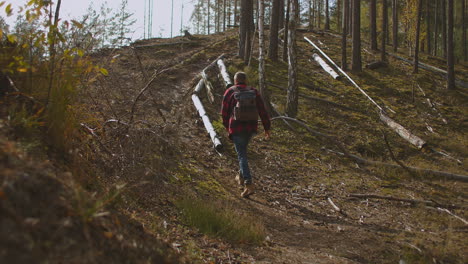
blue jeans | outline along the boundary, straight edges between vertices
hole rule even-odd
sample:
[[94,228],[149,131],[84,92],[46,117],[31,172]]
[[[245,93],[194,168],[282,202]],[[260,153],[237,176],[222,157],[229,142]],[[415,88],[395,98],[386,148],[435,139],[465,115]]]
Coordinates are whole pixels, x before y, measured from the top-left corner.
[[234,143],[236,152],[237,152],[238,156],[240,171],[242,177],[243,177],[245,184],[251,184],[252,182],[252,178],[248,164],[247,153],[247,147],[250,140],[252,136],[252,134],[240,134],[236,135],[232,135],[232,139]]

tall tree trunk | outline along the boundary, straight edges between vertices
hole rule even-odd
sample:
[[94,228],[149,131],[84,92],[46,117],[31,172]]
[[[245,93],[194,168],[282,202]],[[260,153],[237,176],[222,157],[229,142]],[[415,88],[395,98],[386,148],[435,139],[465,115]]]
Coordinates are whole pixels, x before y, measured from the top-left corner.
[[361,49],[360,26],[360,0],[353,0],[353,11],[352,9],[353,16],[352,39],[353,40],[352,45],[352,71],[357,72],[361,72],[362,70],[361,53]]
[[309,0],[308,3],[309,3],[308,14],[309,20],[308,18],[309,24],[309,29],[310,31],[313,30],[313,17],[312,13],[313,11],[312,0]]
[[447,4],[446,0],[442,0],[442,9],[441,7],[442,15],[442,30],[443,56],[446,60],[447,56]]
[[207,30],[209,36],[210,33],[210,0],[208,0],[207,3]]
[[49,47],[50,69],[49,80],[48,91],[45,108],[46,107],[47,108],[54,83],[56,63],[56,47],[55,47],[57,35],[58,25],[60,15],[61,1],[62,0],[58,0],[56,6],[53,24],[52,21],[52,2],[50,2],[50,19],[49,24],[50,22],[49,33],[49,38],[50,42]]
[[353,29],[353,10],[354,0],[349,0],[349,4],[348,21],[348,35],[351,35],[352,37]]
[[325,9],[326,15],[325,26],[325,30],[330,30],[330,24],[329,9],[329,0],[326,0],[326,5]]
[[450,90],[454,90],[455,88],[455,82],[454,61],[454,44],[453,40],[454,22],[454,11],[453,9],[454,5],[453,0],[448,0],[448,5],[447,28],[447,82],[447,89]]
[[416,25],[416,32],[415,49],[414,64],[413,73],[418,73],[419,55],[420,29],[421,20],[422,10],[422,0],[418,0],[417,18]]
[[467,3],[466,5],[466,0],[462,0],[462,43],[463,47],[464,61],[468,61],[468,47],[467,36],[466,13],[466,9]]
[[248,24],[247,5],[247,1],[249,0],[241,0],[240,11],[240,15],[239,40],[239,51],[238,53],[240,58],[245,59],[246,42],[248,33]]
[[289,32],[288,53],[288,89],[287,94],[286,115],[293,118],[297,116],[298,106],[298,94],[297,71],[296,32],[296,22],[298,21],[299,5],[298,0],[293,0],[290,2],[291,8],[290,6],[291,14],[291,18],[289,22]]
[[[263,97],[265,106],[270,114],[272,113],[268,89],[267,91],[265,80],[266,80],[265,73],[265,51],[264,28],[264,18],[265,12],[263,0],[258,0],[258,6],[259,14],[258,19],[259,41],[259,89],[260,93]],[[277,21],[277,16],[276,19]]]
[[252,35],[254,27],[254,13],[253,0],[246,0],[246,7],[245,9],[241,9],[241,15],[245,15],[246,17],[246,22],[245,20],[247,30],[246,35],[245,44],[244,61],[247,65],[248,63],[250,58],[252,45]]
[[[235,0],[234,3],[234,24],[236,27],[239,19],[238,16],[238,0]],[[243,0],[241,0],[242,3]]]
[[388,12],[387,4],[387,0],[382,0],[382,34],[381,53],[381,61],[386,61],[386,47],[388,28],[388,16],[386,15]]
[[279,20],[278,19],[279,29],[280,29],[284,28],[285,12],[285,3],[284,1],[286,0],[279,0],[280,3]]
[[343,71],[346,71],[348,67],[347,64],[347,45],[348,21],[347,19],[349,11],[348,8],[349,7],[348,2],[350,0],[343,0],[343,5],[342,10],[343,8],[342,16],[343,14],[342,25],[342,39],[341,46],[342,54],[341,67]]
[[171,3],[171,20],[170,35],[172,39],[173,36],[173,16],[174,4],[174,0],[172,0]]
[[436,56],[437,56],[438,52],[438,40],[439,36],[438,27],[439,23],[438,19],[439,13],[439,0],[435,0],[436,4],[435,10],[434,11],[435,15],[434,22],[434,46],[433,55]]
[[430,54],[431,54],[432,50],[432,47],[430,25],[431,20],[430,19],[430,14],[431,14],[430,10],[431,4],[430,6],[431,1],[430,0],[426,0],[426,37],[427,53]]
[[342,0],[337,0],[336,6],[337,24],[337,30],[339,33],[342,28],[342,17],[343,19],[342,10],[343,12],[342,5]]
[[398,11],[397,0],[392,0],[392,14],[393,14],[392,18],[393,34],[392,33],[393,39],[393,51],[396,52],[397,52],[398,46]]
[[227,5],[227,24],[228,26],[231,25],[231,17],[232,13],[231,8],[232,10],[231,0],[228,0],[227,3],[228,7]]
[[318,0],[318,12],[317,16],[318,18],[317,22],[317,26],[320,30],[321,26],[322,13],[323,9],[322,8],[323,4],[323,0]]
[[370,0],[370,44],[370,48],[375,51],[377,50],[377,26],[376,21],[377,13],[376,0]]
[[286,11],[284,36],[283,51],[283,61],[287,62],[288,56],[287,49],[289,41],[288,39],[289,35],[289,29],[290,11],[290,5],[292,0],[286,0],[287,2],[287,7]]
[[273,4],[271,13],[270,26],[270,34],[269,49],[268,54],[269,58],[273,61],[277,61],[278,59],[278,33],[279,27],[280,5],[280,0],[273,0]]
[[227,8],[226,4],[226,0],[224,0],[223,3],[223,31],[226,31],[226,19],[227,19],[226,15],[227,11],[226,8]]

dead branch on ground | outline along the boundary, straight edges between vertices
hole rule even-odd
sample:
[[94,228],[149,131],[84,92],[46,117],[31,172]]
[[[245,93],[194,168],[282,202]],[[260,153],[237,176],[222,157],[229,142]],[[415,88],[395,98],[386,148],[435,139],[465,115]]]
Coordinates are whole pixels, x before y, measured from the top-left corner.
[[[344,146],[344,144],[334,137],[314,130],[302,121],[288,117],[281,116],[270,119],[272,120],[281,119],[285,119],[294,122],[299,125],[305,128],[307,131],[316,136],[322,137],[326,139],[331,143],[340,149],[343,153],[331,150],[326,150],[339,155],[344,156],[360,164],[376,166],[384,166],[394,168],[402,168],[398,165],[376,161],[370,161],[349,153]],[[414,172],[419,173],[423,173],[451,180],[459,181],[468,182],[468,176],[447,172],[414,167],[410,166],[407,166],[408,169]]]

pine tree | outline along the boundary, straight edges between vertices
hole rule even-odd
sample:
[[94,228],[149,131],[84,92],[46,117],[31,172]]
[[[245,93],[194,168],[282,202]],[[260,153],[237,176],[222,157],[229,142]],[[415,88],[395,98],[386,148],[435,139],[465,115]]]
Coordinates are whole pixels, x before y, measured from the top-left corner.
[[342,70],[346,71],[347,69],[347,42],[348,26],[348,22],[347,18],[349,13],[349,6],[348,1],[350,0],[343,0],[343,5],[342,10],[343,8],[342,16],[343,14],[342,25],[342,38],[341,47],[342,53],[341,62],[341,66]]
[[420,26],[421,22],[422,6],[422,0],[418,0],[417,20],[416,23],[417,24],[416,29],[415,48],[414,64],[413,73],[418,73],[419,55],[419,50]]
[[448,5],[447,28],[447,51],[446,49],[447,57],[447,89],[450,90],[454,90],[455,88],[455,82],[454,59],[454,44],[453,40],[454,18],[454,12],[453,7],[454,5],[453,0],[448,0]]
[[352,32],[352,71],[359,72],[363,71],[362,70],[361,53],[361,49],[360,26],[360,0],[353,0],[353,7],[352,14],[353,20],[352,18],[353,23]]
[[280,0],[273,0],[272,12],[271,13],[270,34],[268,57],[273,61],[277,61],[278,59],[278,32],[279,28],[280,6]]
[[298,0],[291,0],[290,5],[291,15],[289,23],[289,28],[288,55],[288,87],[287,94],[286,115],[290,117],[296,117],[298,110],[298,94],[297,71],[297,62],[296,39],[296,25],[299,18],[299,5]]
[[370,0],[370,17],[369,15],[370,21],[370,48],[375,51],[376,49],[377,51],[377,26],[376,21],[377,13],[376,0]]

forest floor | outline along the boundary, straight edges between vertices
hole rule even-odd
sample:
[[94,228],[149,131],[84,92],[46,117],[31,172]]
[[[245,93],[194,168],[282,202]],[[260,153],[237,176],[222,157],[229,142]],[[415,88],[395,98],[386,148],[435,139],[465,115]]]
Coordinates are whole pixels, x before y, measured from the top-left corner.
[[[262,129],[249,145],[249,160],[257,192],[248,199],[240,198],[241,189],[234,181],[238,168],[236,153],[222,126],[219,113],[224,86],[214,67],[208,75],[215,88],[213,104],[203,97],[203,103],[224,145],[220,153],[215,151],[190,98],[201,71],[223,53],[231,78],[238,69],[248,73],[251,85],[256,86],[258,63],[254,56],[249,67],[236,57],[237,35],[234,30],[221,34],[198,36],[193,40],[181,38],[143,40],[123,49],[100,51],[94,57],[110,73],[91,81],[81,94],[79,106],[86,111],[80,115],[82,140],[68,158],[38,155],[31,143],[5,136],[11,134],[5,121],[1,124],[0,152],[6,174],[1,176],[0,211],[9,213],[0,226],[2,234],[9,234],[0,244],[0,258],[25,264],[32,259],[42,259],[54,263],[92,263],[108,261],[115,263],[396,263],[462,263],[468,262],[467,183],[448,180],[421,173],[410,173],[402,169],[358,164],[332,151],[339,151],[329,141],[315,136],[298,126],[292,132],[282,121],[274,120],[271,140],[263,140]],[[449,154],[452,158],[432,152],[418,150],[381,123],[375,107],[345,79],[334,80],[312,61],[313,48],[301,38],[306,36],[316,43],[336,62],[340,61],[340,39],[330,34],[300,33],[297,41],[300,94],[310,97],[300,97],[298,118],[315,130],[335,137],[353,154],[369,160],[394,163],[389,150],[405,165],[467,175],[467,89],[447,92],[444,77],[422,70],[417,74],[411,74],[411,66],[390,56],[388,67],[349,75],[378,103],[396,111],[390,116],[427,142],[431,148]],[[250,225],[262,239],[253,242],[232,239],[222,234],[210,235],[191,225],[184,213],[186,200],[211,207],[216,212],[235,218],[234,225]],[[266,77],[273,102],[281,113],[285,107],[287,83],[287,63],[267,61]],[[426,204],[370,198],[354,198],[355,194],[377,195],[405,199],[430,201]],[[456,64],[457,78],[468,83],[468,65]],[[381,55],[367,51],[363,52],[363,63],[374,62]],[[423,62],[442,68],[443,62],[422,55]],[[337,103],[341,107],[310,99],[311,96]],[[39,212],[31,212],[31,204]]]

